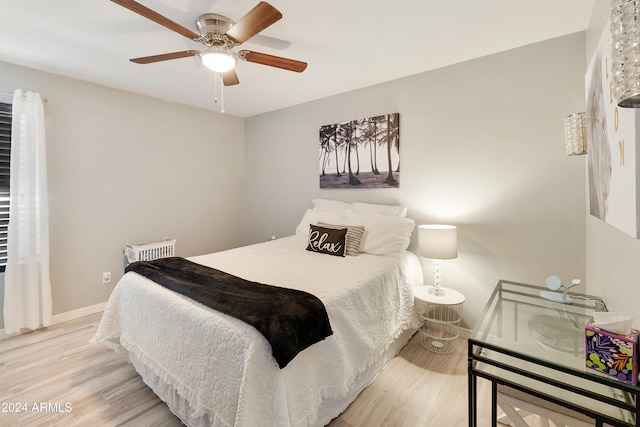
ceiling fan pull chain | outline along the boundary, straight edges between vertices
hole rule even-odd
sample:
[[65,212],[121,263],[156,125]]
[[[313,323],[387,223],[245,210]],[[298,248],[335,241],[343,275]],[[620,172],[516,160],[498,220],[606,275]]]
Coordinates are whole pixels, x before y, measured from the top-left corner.
[[[225,113],[224,104],[224,87],[222,77],[222,73],[214,72],[214,103],[220,105],[220,113],[223,114]],[[219,87],[220,96],[218,96],[218,89]]]
[[[222,83],[222,73],[213,73],[215,76],[214,86],[213,93],[213,102],[220,105],[220,113],[224,115],[224,86]],[[218,98],[218,87],[220,87],[220,98]]]
[[218,104],[218,95],[219,77],[219,73],[214,73],[214,103],[217,104]]
[[220,108],[220,113],[223,114],[225,113],[224,104],[224,87],[221,73],[215,73],[218,75],[218,79],[220,86],[220,98],[221,102],[220,104],[221,110]]

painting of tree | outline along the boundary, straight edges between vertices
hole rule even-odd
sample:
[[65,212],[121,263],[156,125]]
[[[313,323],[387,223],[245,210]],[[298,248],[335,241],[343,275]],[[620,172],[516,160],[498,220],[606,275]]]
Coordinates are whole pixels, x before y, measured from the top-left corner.
[[399,113],[383,115],[320,126],[319,133],[319,166],[320,188],[395,188],[399,187],[400,164],[399,159]]

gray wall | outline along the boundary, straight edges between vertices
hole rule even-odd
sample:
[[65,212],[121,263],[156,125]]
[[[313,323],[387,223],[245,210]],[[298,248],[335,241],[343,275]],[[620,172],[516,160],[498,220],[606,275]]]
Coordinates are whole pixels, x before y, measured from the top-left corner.
[[[48,174],[50,198],[51,279],[54,315],[105,302],[123,270],[123,248],[126,243],[143,243],[162,240],[166,237],[177,238],[176,252],[183,257],[239,246],[242,242],[242,194],[244,182],[243,119],[183,106],[0,62],[0,91],[12,91],[16,88],[38,92],[49,100],[45,107],[47,126]],[[112,271],[112,283],[104,286],[101,281],[103,271]],[[0,300],[4,293],[4,274],[0,274]],[[0,329],[4,325],[0,315]]]
[[[442,264],[444,285],[460,290],[467,296],[463,323],[472,327],[499,278],[541,284],[550,273],[567,279],[585,277],[585,163],[583,158],[569,157],[564,152],[563,117],[584,110],[585,37],[579,33],[289,108],[248,118],[245,124],[245,243],[261,242],[273,234],[280,236],[293,234],[297,223],[315,197],[386,203],[399,203],[409,207],[409,215],[419,223],[452,223],[459,226],[459,258]],[[400,189],[320,190],[318,182],[318,129],[321,125],[393,112],[400,112],[401,168]],[[423,259],[426,281],[432,281],[432,263]]]
[[[587,282],[590,293],[602,295],[610,311],[620,311],[634,314],[636,318],[634,327],[640,327],[640,265],[640,240],[626,234],[589,214],[588,204],[586,207],[586,235]],[[603,31],[609,31],[608,20],[610,11],[608,2],[596,2],[587,34],[586,61],[590,60],[595,51]],[[636,127],[640,126],[640,110],[636,110]],[[636,139],[636,151],[639,143]]]
[[[585,164],[583,159],[565,156],[562,117],[584,109],[585,35],[575,34],[251,118],[237,119],[1,63],[2,91],[18,87],[39,92],[50,99],[47,106],[52,247],[51,272],[55,315],[106,301],[122,270],[122,246],[128,242],[147,242],[169,237],[178,237],[178,254],[186,256],[264,240],[273,234],[289,236],[314,197],[405,204],[418,223],[445,222],[459,225],[459,258],[443,264],[444,284],[466,294],[464,325],[472,326],[497,280],[502,278],[542,284],[548,274],[583,278],[585,274],[585,190]],[[392,112],[401,113],[401,188],[374,190],[319,190],[318,185],[318,129],[319,125]],[[101,272],[110,270],[114,276],[112,285],[100,284]],[[431,262],[423,259],[426,281],[431,281]]]

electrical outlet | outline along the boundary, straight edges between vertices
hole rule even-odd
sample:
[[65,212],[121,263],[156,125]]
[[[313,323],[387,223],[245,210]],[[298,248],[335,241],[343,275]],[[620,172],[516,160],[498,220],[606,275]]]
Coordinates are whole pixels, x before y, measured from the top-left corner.
[[102,283],[105,284],[110,283],[111,281],[111,273],[109,272],[103,272],[102,277]]

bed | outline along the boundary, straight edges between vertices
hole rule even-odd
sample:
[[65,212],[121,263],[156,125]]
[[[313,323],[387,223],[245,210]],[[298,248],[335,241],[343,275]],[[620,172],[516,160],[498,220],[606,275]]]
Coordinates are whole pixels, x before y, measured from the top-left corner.
[[[271,346],[260,332],[246,323],[165,288],[134,272],[126,273],[115,287],[93,341],[103,343],[126,356],[146,383],[187,426],[308,426],[325,425],[345,409],[407,341],[419,326],[413,303],[413,287],[422,284],[423,278],[419,260],[414,254],[406,250],[413,227],[413,220],[372,212],[352,212],[352,205],[330,210],[322,210],[322,203],[314,200],[315,208],[308,210],[292,236],[188,259],[193,262],[217,269],[251,281],[308,292],[321,300],[326,309],[333,333],[321,341],[301,351],[282,369],[275,360]],[[365,228],[356,249],[357,255],[332,256],[310,249],[310,227],[319,223],[339,231],[346,227]]]

